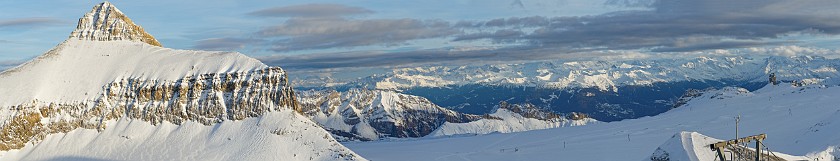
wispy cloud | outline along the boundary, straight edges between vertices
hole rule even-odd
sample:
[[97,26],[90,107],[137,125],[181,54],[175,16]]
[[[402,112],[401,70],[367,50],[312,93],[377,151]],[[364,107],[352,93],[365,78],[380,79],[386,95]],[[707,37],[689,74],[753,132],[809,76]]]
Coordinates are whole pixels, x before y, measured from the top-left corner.
[[21,64],[27,62],[24,60],[0,60],[0,73],[1,73],[6,70],[17,66]]
[[448,22],[437,20],[395,19],[369,19],[361,20],[341,18],[323,18],[313,19],[305,18],[297,19],[291,19],[280,25],[272,27],[259,31],[258,35],[268,38],[276,38],[270,49],[279,52],[312,49],[337,48],[343,48],[372,45],[382,45],[387,46],[399,45],[411,40],[449,36],[460,32],[451,27]]
[[[472,23],[471,26],[491,29],[480,32],[464,34],[457,37],[454,41],[489,40],[499,43],[512,42],[524,43],[534,47],[556,47],[618,49],[644,49],[649,48],[655,51],[679,51],[745,47],[766,45],[770,42],[787,34],[809,30],[814,30],[821,34],[835,35],[840,34],[840,17],[834,16],[840,12],[833,8],[840,8],[840,3],[826,0],[786,1],[745,0],[741,1],[713,0],[704,1],[684,0],[669,0],[665,1],[657,1],[651,4],[654,10],[648,11],[627,11],[595,16],[571,17],[546,17],[506,18]],[[510,29],[522,29],[523,32],[514,32]],[[626,3],[621,0],[613,3]],[[499,30],[492,30],[492,28],[504,28]],[[685,42],[686,39],[698,41]]]
[[57,24],[61,23],[61,21],[53,18],[37,17],[33,17],[31,18],[22,18],[7,20],[0,20],[0,28],[11,27],[29,26],[48,25]]
[[[249,14],[260,17],[285,17],[284,21],[258,31],[253,35],[266,40],[263,49],[280,53],[318,49],[340,49],[367,46],[399,46],[423,39],[434,39],[443,41],[451,46],[428,47],[412,50],[387,51],[375,49],[309,54],[264,56],[259,59],[271,65],[278,65],[292,69],[312,69],[381,66],[394,66],[407,64],[491,61],[510,61],[591,57],[593,52],[617,57],[627,52],[613,52],[614,50],[625,51],[668,54],[677,56],[713,49],[734,49],[769,46],[794,45],[802,41],[786,39],[791,35],[840,35],[840,9],[840,4],[832,0],[743,0],[739,1],[717,0],[698,1],[694,0],[608,0],[605,5],[645,7],[649,9],[614,12],[600,15],[553,17],[548,16],[510,17],[485,20],[453,21],[414,19],[368,19],[352,16],[374,12],[364,8],[339,5],[315,4],[278,7],[255,11]],[[486,49],[461,51],[454,48],[487,45],[496,47]],[[218,46],[241,47],[237,42]],[[221,43],[209,40],[208,44]],[[513,1],[517,6],[520,1]]]
[[370,51],[348,52],[292,55],[279,55],[260,57],[256,58],[267,64],[293,70],[310,70],[352,67],[406,66],[426,64],[463,64],[487,62],[504,62],[511,63],[523,61],[554,59],[586,59],[595,57],[612,56],[623,54],[616,52],[606,52],[586,50],[560,50],[553,48],[528,48],[512,47],[504,48],[482,47],[475,47],[475,49],[464,49],[446,48],[415,50],[398,52]]
[[192,48],[196,49],[207,50],[236,50],[245,48],[248,45],[257,45],[264,41],[259,39],[241,38],[209,38],[211,39],[206,39],[198,41]]
[[269,8],[251,12],[249,13],[250,15],[272,17],[334,17],[373,13],[373,11],[364,8],[335,4],[304,4],[302,5],[298,5],[277,7]]
[[284,52],[315,49],[346,48],[375,45],[388,46],[396,46],[405,44],[412,40],[445,37],[460,33],[458,29],[453,27],[449,22],[440,20],[423,20],[407,18],[397,19],[363,19],[351,18],[350,16],[355,15],[373,13],[373,11],[364,8],[335,4],[305,4],[299,5],[269,8],[249,13],[250,15],[263,16],[285,17],[289,18],[278,25],[267,27],[255,33],[259,37],[270,41],[268,50],[279,52]]

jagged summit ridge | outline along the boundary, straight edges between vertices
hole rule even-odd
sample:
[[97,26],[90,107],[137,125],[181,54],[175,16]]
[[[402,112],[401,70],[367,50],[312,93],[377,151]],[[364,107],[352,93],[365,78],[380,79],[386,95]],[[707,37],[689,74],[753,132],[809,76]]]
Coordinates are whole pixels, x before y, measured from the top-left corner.
[[71,33],[70,38],[74,38],[82,40],[104,41],[123,40],[137,41],[156,46],[162,46],[153,36],[145,32],[143,28],[133,23],[129,18],[113,5],[106,1],[93,7],[93,9],[80,18],[76,29]]

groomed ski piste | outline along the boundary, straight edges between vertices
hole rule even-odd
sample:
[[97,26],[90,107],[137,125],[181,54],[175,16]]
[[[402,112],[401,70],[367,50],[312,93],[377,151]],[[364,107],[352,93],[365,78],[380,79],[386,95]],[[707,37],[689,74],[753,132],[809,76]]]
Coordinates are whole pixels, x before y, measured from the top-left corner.
[[715,160],[714,152],[708,147],[708,143],[735,138],[735,117],[740,116],[739,131],[740,137],[764,133],[768,136],[763,142],[775,155],[788,160],[831,160],[840,155],[837,151],[840,146],[840,98],[840,87],[817,85],[797,87],[786,84],[774,85],[769,85],[752,92],[738,88],[727,88],[709,91],[690,101],[685,105],[656,116],[622,121],[581,126],[502,134],[492,134],[466,137],[462,136],[411,140],[347,143],[344,145],[366,158],[372,160],[527,160],[585,160],[606,161],[629,160],[650,160],[651,155],[659,148],[670,152],[673,160]]

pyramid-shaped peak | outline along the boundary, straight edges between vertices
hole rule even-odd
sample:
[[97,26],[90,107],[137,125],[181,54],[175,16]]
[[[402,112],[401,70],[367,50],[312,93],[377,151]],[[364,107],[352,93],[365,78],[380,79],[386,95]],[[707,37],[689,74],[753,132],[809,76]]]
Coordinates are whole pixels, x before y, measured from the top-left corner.
[[71,33],[70,38],[74,39],[98,41],[103,41],[126,40],[143,42],[155,46],[161,46],[161,44],[151,35],[145,32],[143,28],[135,24],[125,15],[111,3],[106,1],[94,6],[92,10],[80,18],[76,29]]

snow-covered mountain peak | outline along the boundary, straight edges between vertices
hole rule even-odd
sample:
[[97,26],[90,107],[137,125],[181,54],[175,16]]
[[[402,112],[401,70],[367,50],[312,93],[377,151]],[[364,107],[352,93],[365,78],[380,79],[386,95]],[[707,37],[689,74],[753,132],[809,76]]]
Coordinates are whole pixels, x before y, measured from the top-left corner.
[[143,42],[155,46],[162,46],[153,36],[145,32],[143,28],[136,24],[117,8],[109,2],[106,1],[93,7],[93,9],[80,18],[76,29],[71,34],[69,38],[74,39],[100,41],[127,40]]

